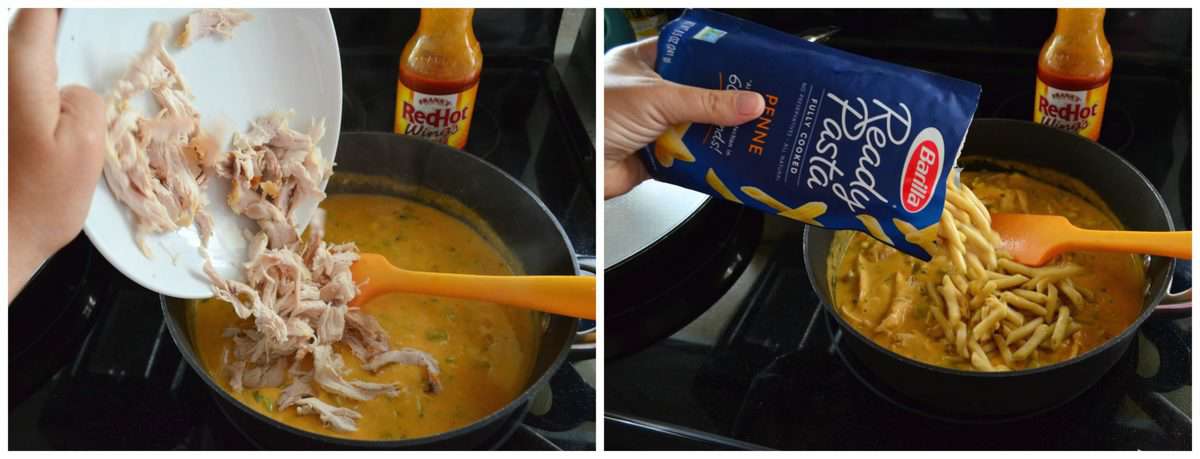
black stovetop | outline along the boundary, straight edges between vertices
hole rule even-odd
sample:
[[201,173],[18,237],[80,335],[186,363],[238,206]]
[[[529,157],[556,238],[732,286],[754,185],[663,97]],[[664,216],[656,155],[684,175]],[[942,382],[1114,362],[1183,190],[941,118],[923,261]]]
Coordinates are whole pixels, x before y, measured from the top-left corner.
[[[621,360],[605,362],[606,449],[1191,449],[1191,319],[1147,322],[1131,349],[1108,375],[1084,395],[1052,411],[1017,419],[981,420],[953,418],[932,413],[892,392],[839,346],[841,332],[827,316],[809,284],[802,258],[802,228],[768,216],[768,226],[785,227],[743,299],[735,298],[736,309],[715,341],[699,344],[695,338],[669,339]],[[1009,27],[995,27],[997,35],[1034,33],[1015,28],[1040,12],[908,11],[894,19],[886,11],[800,11],[793,15],[756,10],[736,12],[793,32],[824,25],[844,25],[831,46],[980,83],[984,89],[977,117],[1031,119],[1036,39],[1012,45],[982,31],[959,43],[947,39],[931,45],[941,31],[971,29],[946,18],[1007,17]],[[1119,153],[1156,184],[1168,203],[1177,228],[1190,228],[1190,67],[1140,54],[1118,59],[1100,143]],[[1191,286],[1190,262],[1178,263],[1173,291]],[[1118,25],[1147,20],[1145,13],[1109,12]],[[926,20],[920,29],[902,26],[914,18]],[[888,41],[885,36],[903,33],[914,35]]]
[[1190,403],[1182,406],[1164,394],[1190,390],[1190,323],[1151,322],[1142,327],[1141,337],[1108,375],[1085,394],[1059,408],[1029,417],[985,420],[958,418],[932,412],[892,391],[839,345],[842,332],[821,306],[810,287],[802,258],[802,236],[797,232],[783,236],[761,274],[720,337],[712,346],[671,338],[622,360],[606,362],[606,449],[727,449],[760,448],[813,450],[850,449],[1191,449]]
[[[168,334],[156,294],[140,288],[114,270],[82,235],[47,263],[10,307],[9,448],[17,449],[255,449],[255,443],[235,429],[214,402],[214,395],[183,359]],[[558,218],[577,252],[582,255],[595,254],[594,149],[548,53],[520,56],[500,50],[486,62],[478,95],[477,115],[466,151],[493,163],[530,188]],[[394,114],[396,76],[402,43],[374,44],[376,28],[353,27],[364,18],[392,15],[393,21],[415,27],[415,11],[374,11],[333,11],[341,48],[344,89],[342,131],[391,131]],[[521,425],[509,437],[495,440],[494,448],[525,450],[560,449],[595,449],[595,441]],[[494,17],[526,20],[531,31],[544,21],[558,19],[553,11],[520,12],[493,11]],[[510,29],[483,24],[501,45]],[[527,33],[543,41],[547,34],[552,42],[554,27]],[[410,31],[393,31],[396,37],[407,37]],[[575,372],[569,364],[559,372]],[[556,430],[571,429],[570,425],[558,425]]]

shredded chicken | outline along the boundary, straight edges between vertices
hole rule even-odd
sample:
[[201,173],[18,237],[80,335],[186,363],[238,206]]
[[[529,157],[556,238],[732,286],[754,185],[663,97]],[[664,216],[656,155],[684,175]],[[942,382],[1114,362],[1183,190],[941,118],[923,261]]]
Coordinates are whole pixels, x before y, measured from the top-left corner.
[[278,387],[283,384],[284,380],[287,362],[283,359],[278,359],[269,367],[256,367],[246,371],[242,376],[243,387],[251,389],[265,387]]
[[324,120],[315,121],[307,134],[292,130],[288,125],[289,112],[276,112],[254,121],[246,134],[234,134],[233,140],[234,150],[216,163],[219,176],[233,180],[227,203],[235,213],[254,219],[267,236],[269,248],[276,249],[292,246],[299,242],[299,234],[293,220],[296,209],[318,203],[326,197],[320,186],[332,172],[332,165],[324,162],[316,145],[324,134]]
[[343,378],[344,364],[339,354],[335,354],[328,345],[318,345],[313,347],[314,379],[322,388],[336,394],[352,399],[363,401],[372,399],[379,395],[394,397],[399,394],[399,388],[393,384],[379,384],[356,381],[348,381]]
[[436,361],[430,354],[411,348],[403,348],[387,351],[377,355],[369,360],[362,368],[372,372],[377,372],[385,366],[394,363],[409,365],[419,365],[423,367],[426,381],[425,392],[430,393],[438,393],[441,389],[441,383],[438,377],[440,372]]
[[277,408],[282,410],[294,405],[301,399],[307,397],[314,397],[316,394],[311,385],[311,377],[307,375],[301,375],[293,378],[291,383],[282,390],[277,402]]
[[325,425],[335,430],[343,432],[352,432],[357,430],[355,419],[361,419],[361,414],[348,408],[338,407],[328,404],[315,397],[308,397],[296,401],[297,412],[303,415],[316,413]]
[[360,361],[367,362],[373,357],[390,349],[387,333],[372,316],[366,314],[356,309],[348,311],[345,318],[348,329],[344,332],[343,341]]
[[190,14],[182,32],[177,39],[177,45],[182,48],[186,48],[196,41],[209,36],[219,36],[223,39],[231,39],[233,35],[233,29],[242,23],[253,19],[253,15],[243,10],[237,9],[201,9]]
[[[311,220],[308,239],[302,241],[294,219],[297,208],[326,197],[319,187],[333,171],[321,158],[317,144],[324,132],[323,121],[317,121],[306,134],[289,128],[289,113],[278,112],[255,120],[244,134],[234,134],[233,149],[212,162],[218,175],[233,182],[226,201],[234,212],[256,220],[260,231],[249,237],[244,282],[222,279],[211,266],[205,267],[218,297],[231,303],[239,317],[254,320],[254,327],[227,332],[234,345],[230,375],[244,388],[284,386],[285,365],[292,380],[281,395],[280,408],[295,406],[301,414],[317,414],[333,429],[354,430],[358,412],[342,407],[336,412],[323,409],[332,405],[305,404],[304,400],[316,400],[316,389],[348,399],[363,401],[381,396],[396,397],[403,391],[395,384],[347,380],[345,362],[332,346],[336,343],[345,343],[365,368],[372,372],[392,363],[423,366],[426,376],[425,392],[436,393],[441,390],[436,359],[415,349],[391,350],[388,334],[373,317],[347,305],[359,292],[349,269],[359,257],[355,244],[329,244],[324,241],[324,212],[318,209]],[[308,371],[303,362],[312,362]]]
[[[329,244],[324,241],[324,213],[318,208],[310,223],[309,237],[303,241],[296,220],[297,209],[313,207],[326,197],[321,187],[332,173],[332,164],[324,161],[318,145],[324,134],[324,120],[314,120],[305,133],[289,128],[290,112],[275,112],[253,121],[245,132],[232,134],[232,150],[221,150],[219,136],[198,129],[199,115],[191,104],[192,96],[165,48],[166,26],[155,24],[148,48],[136,61],[108,98],[108,153],[104,174],[113,192],[135,215],[138,243],[149,256],[142,239],[146,233],[171,231],[195,223],[206,244],[213,226],[202,191],[213,175],[232,183],[226,202],[235,213],[255,220],[260,231],[247,234],[247,262],[242,265],[243,280],[223,279],[206,256],[204,267],[216,297],[231,304],[236,316],[253,324],[223,331],[232,345],[222,353],[222,364],[232,390],[283,387],[277,406],[280,410],[295,406],[299,414],[316,414],[332,430],[354,431],[361,414],[349,408],[334,406],[317,398],[319,391],[362,402],[379,396],[396,397],[404,391],[397,384],[347,380],[345,362],[332,346],[343,342],[366,369],[373,372],[392,363],[423,366],[426,376],[425,392],[440,392],[436,359],[411,347],[392,351],[387,333],[373,317],[347,305],[359,292],[349,269],[359,256],[354,243]],[[181,47],[209,35],[230,36],[232,28],[251,17],[236,10],[200,10],[190,16],[180,39]],[[128,109],[129,99],[148,90],[163,108],[150,119]]]
[[[206,202],[203,192],[204,172],[201,154],[213,151],[215,143],[199,127],[199,116],[191,102],[192,94],[164,46],[167,33],[166,25],[157,22],[152,28],[148,47],[135,61],[106,98],[107,133],[104,172],[105,180],[114,196],[132,211],[135,222],[135,239],[146,257],[152,256],[144,240],[146,235],[172,231],[195,224],[205,246],[212,234],[212,222],[205,210]],[[162,109],[151,118],[131,109],[130,100],[146,91],[150,92]]]

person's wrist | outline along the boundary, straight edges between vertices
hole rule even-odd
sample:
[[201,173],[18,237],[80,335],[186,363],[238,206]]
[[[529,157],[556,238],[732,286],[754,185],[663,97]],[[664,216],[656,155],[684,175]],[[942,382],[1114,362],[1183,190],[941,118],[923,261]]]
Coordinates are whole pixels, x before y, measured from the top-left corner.
[[46,231],[39,231],[36,227],[10,215],[9,236],[9,298],[10,302],[48,258],[54,254],[63,244],[58,244],[48,239]]

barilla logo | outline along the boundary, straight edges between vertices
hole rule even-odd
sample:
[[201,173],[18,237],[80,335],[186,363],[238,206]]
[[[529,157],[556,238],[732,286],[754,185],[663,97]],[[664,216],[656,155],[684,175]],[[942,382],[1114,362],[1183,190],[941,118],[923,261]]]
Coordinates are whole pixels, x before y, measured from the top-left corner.
[[455,124],[466,119],[468,107],[464,107],[459,110],[452,110],[448,108],[438,109],[426,111],[419,110],[409,102],[405,101],[403,106],[402,117],[412,123],[426,125],[437,128],[444,127]]
[[914,140],[906,158],[900,183],[900,194],[902,203],[905,210],[910,213],[917,213],[924,209],[931,201],[939,181],[941,168],[944,158],[944,142],[940,131],[933,127],[928,127],[918,133]]

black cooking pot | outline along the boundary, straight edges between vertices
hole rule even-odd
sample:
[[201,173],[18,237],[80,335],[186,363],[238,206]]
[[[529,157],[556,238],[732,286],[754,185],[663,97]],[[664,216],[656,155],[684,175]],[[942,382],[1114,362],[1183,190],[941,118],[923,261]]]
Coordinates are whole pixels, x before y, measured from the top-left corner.
[[[827,263],[835,231],[811,227],[806,228],[804,254],[810,280],[828,313],[834,317],[843,331],[843,343],[877,377],[905,395],[938,411],[958,416],[1009,416],[1033,413],[1063,404],[1082,393],[1102,377],[1124,353],[1145,321],[1190,315],[1190,299],[1190,291],[1177,297],[1167,295],[1175,259],[1151,256],[1146,266],[1147,282],[1142,313],[1123,333],[1076,358],[1049,366],[1018,371],[990,373],[965,371],[934,366],[899,355],[880,346],[848,324],[834,309]],[[1015,161],[1051,169],[1078,179],[1096,191],[1124,226],[1129,230],[1172,231],[1174,227],[1165,204],[1153,185],[1132,165],[1105,147],[1076,135],[1025,121],[993,119],[979,119],[971,125],[959,164],[971,170],[973,157]]]
[[[515,179],[494,166],[472,155],[441,145],[414,138],[382,133],[351,133],[340,137],[336,170],[389,178],[405,185],[413,185],[457,199],[487,222],[528,274],[579,275],[574,250],[559,223],[539,199]],[[471,449],[495,446],[517,427],[529,409],[531,399],[544,388],[566,358],[576,335],[578,319],[550,315],[542,317],[543,327],[539,351],[533,371],[522,394],[497,411],[462,428],[430,437],[389,441],[360,441],[320,435],[292,427],[262,415],[233,398],[208,374],[196,354],[186,317],[187,300],[163,297],[162,305],[170,333],[189,365],[212,389],[226,414],[252,441],[271,449],[361,448]],[[331,193],[349,192],[403,195],[400,191],[374,188],[371,184],[342,184],[332,179],[327,191]],[[401,196],[420,200],[420,196]]]

